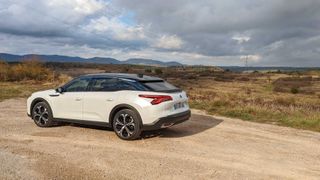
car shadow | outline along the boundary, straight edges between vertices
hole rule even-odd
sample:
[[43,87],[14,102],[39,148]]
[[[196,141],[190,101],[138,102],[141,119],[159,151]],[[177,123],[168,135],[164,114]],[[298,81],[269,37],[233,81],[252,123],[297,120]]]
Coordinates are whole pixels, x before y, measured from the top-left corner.
[[[187,121],[177,125],[164,129],[157,130],[151,131],[146,131],[142,132],[141,137],[141,139],[145,139],[157,137],[164,138],[176,138],[190,136],[203,132],[207,130],[215,127],[219,125],[224,120],[217,119],[209,116],[194,114],[192,114],[190,119]],[[62,126],[72,126],[77,127],[88,128],[98,130],[109,131],[113,131],[113,129],[108,127],[103,127],[91,125],[78,124],[70,123],[63,123],[59,125]]]
[[190,136],[203,132],[207,130],[215,127],[219,125],[224,120],[217,119],[209,116],[194,114],[192,114],[191,118],[187,121],[177,125],[164,129],[152,131],[146,131],[142,133],[141,138],[145,139],[148,138],[156,137],[165,138],[177,138],[181,137]]
[[112,131],[114,130],[110,127],[99,126],[93,125],[82,124],[74,123],[67,123],[64,125],[69,126],[77,127],[86,128],[105,131],[107,130],[108,131]]

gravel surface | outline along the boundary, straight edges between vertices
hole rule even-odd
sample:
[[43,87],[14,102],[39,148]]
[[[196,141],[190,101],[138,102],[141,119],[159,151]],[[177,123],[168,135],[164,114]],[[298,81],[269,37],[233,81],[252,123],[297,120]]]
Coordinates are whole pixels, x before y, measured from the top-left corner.
[[142,140],[130,141],[121,140],[109,129],[87,126],[67,125],[50,128],[38,128],[30,118],[26,116],[26,99],[10,99],[0,103],[0,179],[146,179],[320,179],[320,133],[249,122],[221,117],[208,116],[200,111],[193,110],[193,114],[190,120],[184,123],[165,130],[144,133]]

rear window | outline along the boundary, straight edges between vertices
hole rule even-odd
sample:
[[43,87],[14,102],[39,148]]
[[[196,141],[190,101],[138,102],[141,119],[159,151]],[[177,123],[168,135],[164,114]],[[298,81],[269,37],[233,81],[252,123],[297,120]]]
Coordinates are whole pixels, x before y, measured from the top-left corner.
[[148,89],[136,81],[127,80],[123,79],[107,78],[97,78],[92,80],[90,87],[90,90],[93,91],[110,91],[129,90],[138,90],[143,91]]
[[149,82],[142,82],[145,86],[154,91],[163,92],[176,92],[181,91],[180,89],[169,83],[164,81],[153,81]]

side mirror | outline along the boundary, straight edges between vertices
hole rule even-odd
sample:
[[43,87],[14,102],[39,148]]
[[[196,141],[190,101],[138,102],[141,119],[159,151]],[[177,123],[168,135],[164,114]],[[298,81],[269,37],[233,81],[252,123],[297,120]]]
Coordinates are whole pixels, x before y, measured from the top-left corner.
[[56,89],[56,92],[62,94],[64,91],[62,87],[60,87]]

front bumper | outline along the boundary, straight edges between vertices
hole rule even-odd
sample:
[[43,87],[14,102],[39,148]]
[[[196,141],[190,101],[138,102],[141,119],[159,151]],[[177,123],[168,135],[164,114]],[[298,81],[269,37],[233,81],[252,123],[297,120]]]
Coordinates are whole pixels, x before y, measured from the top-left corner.
[[151,130],[155,130],[164,128],[172,126],[183,122],[189,119],[191,115],[191,111],[189,110],[184,112],[172,115],[165,117],[160,118],[159,120],[152,124],[147,124],[143,125],[142,130],[146,131]]

